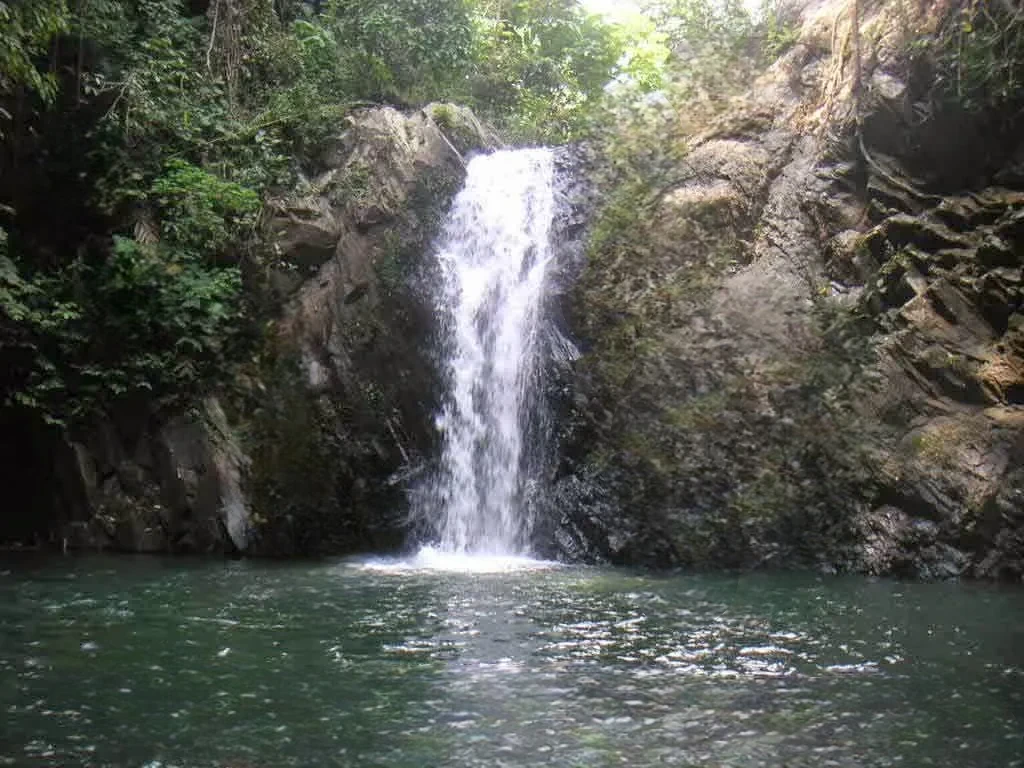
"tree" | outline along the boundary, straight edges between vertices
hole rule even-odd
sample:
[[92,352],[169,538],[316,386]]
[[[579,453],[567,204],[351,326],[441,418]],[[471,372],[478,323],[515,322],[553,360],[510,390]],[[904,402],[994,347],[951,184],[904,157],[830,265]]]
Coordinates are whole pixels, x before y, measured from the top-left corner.
[[595,15],[588,13],[574,0],[511,0],[505,3],[490,3],[484,7],[490,12],[480,18],[475,74],[470,83],[471,100],[487,114],[504,118],[505,123],[520,137],[565,141],[581,131],[589,114],[599,105],[605,87],[614,77],[624,49],[623,41],[611,26]]
[[365,80],[362,96],[393,96],[413,100],[446,91],[454,81],[464,76],[469,66],[473,40],[472,7],[467,0],[330,0],[325,14],[342,50],[354,56],[353,67]]
[[34,0],[30,2],[0,0],[0,95],[9,94],[21,87],[26,87],[40,95],[45,101],[51,101],[56,94],[57,84],[52,72],[42,72],[37,65],[37,59],[46,54],[50,41],[57,35],[67,30],[69,25],[69,15],[65,0]]

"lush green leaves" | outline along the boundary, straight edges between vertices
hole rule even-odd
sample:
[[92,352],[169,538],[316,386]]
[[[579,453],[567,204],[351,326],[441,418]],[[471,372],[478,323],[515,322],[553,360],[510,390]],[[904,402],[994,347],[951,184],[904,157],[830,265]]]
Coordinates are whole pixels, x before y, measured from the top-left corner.
[[46,53],[51,39],[68,28],[68,12],[65,0],[32,0],[28,2],[17,0],[0,0],[0,93],[8,92],[19,86],[25,86],[39,94],[44,100],[52,101],[57,92],[57,82],[52,73],[40,71],[35,59]]
[[326,18],[336,37],[354,56],[353,67],[363,78],[363,96],[395,95],[428,97],[445,89],[466,73],[470,62],[473,38],[471,4],[466,0],[331,0]]
[[164,174],[153,183],[150,198],[159,208],[162,240],[167,246],[193,254],[219,253],[227,250],[255,224],[255,216],[261,205],[256,192],[231,182],[227,182],[200,168],[176,157],[167,162]]
[[111,254],[97,265],[78,260],[59,273],[25,277],[16,262],[7,255],[0,255],[0,349],[8,366],[4,373],[5,405],[33,409],[47,422],[70,425],[86,419],[125,396],[146,391],[158,404],[186,401],[226,375],[225,360],[237,347],[241,313],[240,274],[236,267],[212,267],[184,252],[172,251],[158,244],[146,245],[115,237]]
[[563,141],[582,133],[587,120],[600,105],[604,89],[615,75],[624,49],[624,42],[612,27],[596,16],[588,13],[574,0],[516,0],[503,9],[503,14],[480,18],[477,64],[470,86],[472,102],[484,113],[503,121],[518,138]]
[[144,389],[173,400],[197,391],[223,376],[223,355],[231,350],[237,331],[235,325],[240,316],[240,274],[236,267],[211,267],[200,260],[159,245],[145,245],[123,238],[115,238],[113,255],[98,267],[81,267],[80,278],[96,291],[86,320],[90,337],[119,339],[118,350],[106,360],[94,394],[98,398],[132,390]]
[[950,15],[940,33],[931,43],[936,72],[935,85],[939,97],[953,101],[968,111],[996,110],[1021,105],[1024,100],[1024,14],[1010,3],[994,3],[972,0]]

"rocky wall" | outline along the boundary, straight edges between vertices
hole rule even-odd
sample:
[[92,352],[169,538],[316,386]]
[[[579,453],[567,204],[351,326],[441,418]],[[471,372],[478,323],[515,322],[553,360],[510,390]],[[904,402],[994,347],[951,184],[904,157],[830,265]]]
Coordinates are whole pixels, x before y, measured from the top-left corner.
[[437,396],[430,353],[432,329],[429,249],[442,217],[463,179],[465,157],[498,141],[467,109],[440,103],[409,113],[382,106],[354,111],[317,157],[301,159],[304,174],[300,185],[267,202],[263,238],[267,259],[248,265],[248,280],[271,305],[262,348],[231,391],[207,398],[200,407],[167,416],[140,402],[71,441],[57,440],[48,503],[53,509],[49,540],[58,546],[139,551],[241,552],[270,555],[312,554],[397,546],[405,533],[403,482],[435,440],[431,417]]
[[1024,574],[1024,520],[1021,325],[1022,207],[1019,139],[1015,130],[992,131],[991,116],[930,108],[930,74],[912,63],[913,41],[934,33],[951,3],[863,2],[858,36],[852,27],[853,2],[804,2],[799,42],[742,98],[690,143],[675,179],[629,233],[629,249],[594,248],[573,298],[573,327],[586,353],[574,367],[574,402],[565,415],[568,439],[556,495],[561,517],[557,546],[568,557],[660,566],[729,567],[807,567],[931,578],[969,576],[1019,580]]

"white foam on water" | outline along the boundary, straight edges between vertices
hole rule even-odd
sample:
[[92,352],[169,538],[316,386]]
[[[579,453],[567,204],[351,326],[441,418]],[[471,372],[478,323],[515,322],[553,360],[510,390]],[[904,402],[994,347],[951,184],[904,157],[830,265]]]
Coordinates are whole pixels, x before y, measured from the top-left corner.
[[478,574],[515,572],[551,569],[561,567],[560,563],[512,555],[451,552],[432,546],[426,546],[409,558],[374,558],[348,562],[348,566],[363,570],[387,573],[405,573],[417,571],[427,571]]

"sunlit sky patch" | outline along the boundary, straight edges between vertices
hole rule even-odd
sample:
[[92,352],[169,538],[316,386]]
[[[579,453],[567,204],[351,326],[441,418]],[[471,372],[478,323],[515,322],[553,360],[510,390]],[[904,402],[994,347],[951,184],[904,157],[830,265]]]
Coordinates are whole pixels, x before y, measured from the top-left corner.
[[639,12],[639,6],[635,3],[628,0],[581,0],[583,6],[592,12],[602,14],[613,17]]

